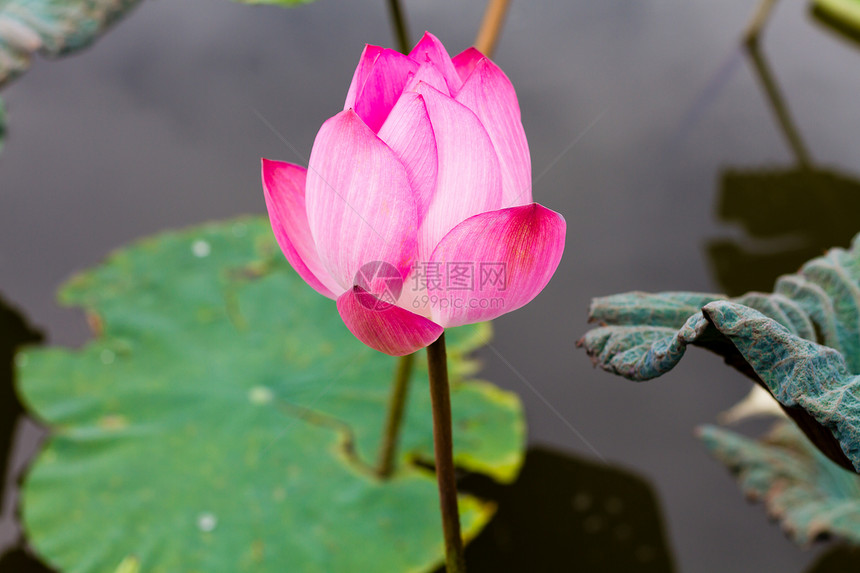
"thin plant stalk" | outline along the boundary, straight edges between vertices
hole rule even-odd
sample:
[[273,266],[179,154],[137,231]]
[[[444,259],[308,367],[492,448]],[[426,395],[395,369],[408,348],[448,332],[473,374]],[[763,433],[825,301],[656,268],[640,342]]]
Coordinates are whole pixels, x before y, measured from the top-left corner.
[[756,43],[759,39],[760,34],[768,20],[777,0],[761,0],[754,14],[747,27],[744,37],[744,41],[749,44]]
[[405,408],[409,384],[414,364],[414,353],[399,358],[392,386],[385,426],[377,464],[377,474],[380,479],[387,479],[393,473],[394,465]]
[[808,168],[812,163],[812,159],[791,117],[787,105],[782,96],[775,80],[760,49],[758,43],[753,42],[746,45],[747,51],[751,59],[756,75],[761,82],[771,108],[776,117],[782,132],[799,165],[804,168]]
[[409,37],[409,33],[404,11],[399,0],[388,0],[389,10],[392,22],[400,51],[405,54],[409,52],[411,45]]
[[439,338],[427,348],[429,379],[433,417],[433,430],[437,480],[440,498],[440,505],[446,553],[446,563],[447,573],[465,573],[464,553],[460,527],[455,470],[453,458],[453,445],[452,424],[445,338],[444,332]]
[[494,52],[505,18],[511,0],[489,0],[487,5],[482,23],[479,32],[475,41],[475,47],[485,55],[491,57]]

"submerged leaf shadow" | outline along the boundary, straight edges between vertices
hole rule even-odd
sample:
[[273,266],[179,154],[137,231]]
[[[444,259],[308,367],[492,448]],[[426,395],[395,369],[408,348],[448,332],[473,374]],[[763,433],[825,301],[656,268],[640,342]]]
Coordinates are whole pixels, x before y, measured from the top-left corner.
[[[42,342],[42,334],[28,324],[20,312],[12,307],[0,297],[0,485],[5,492],[6,487],[6,479],[12,448],[15,428],[23,409],[14,391],[14,356],[17,349],[22,346]],[[4,512],[3,496],[0,496],[0,514]]]
[[860,212],[860,178],[815,166],[785,103],[764,55],[756,42],[746,46],[750,61],[787,144],[794,154],[796,165],[785,168],[762,168],[750,170],[725,169],[721,175],[717,217],[724,222],[738,224],[748,237],[744,239],[719,239],[710,241],[706,247],[715,277],[725,293],[734,296],[750,291],[768,291],[778,276],[795,271],[806,261],[820,255],[830,247],[847,245],[860,228],[856,213]]
[[723,291],[733,297],[749,291],[769,291],[778,276],[795,271],[806,261],[820,255],[830,246],[846,246],[860,227],[857,215],[860,210],[860,181],[829,170],[799,168],[795,169],[747,172],[728,170],[722,174],[721,193],[718,214],[721,220],[739,223],[750,239],[778,240],[774,248],[765,250],[733,239],[712,240],[707,247],[714,274]]
[[860,570],[860,548],[848,545],[838,545],[821,555],[805,573],[843,573],[847,571],[855,571]]
[[[8,475],[15,436],[15,430],[23,413],[23,409],[14,390],[14,358],[17,349],[23,346],[40,343],[43,338],[42,333],[30,326],[20,312],[0,297],[0,515],[4,514],[8,508],[4,507],[4,500],[9,497],[4,493],[15,484],[14,477]],[[37,573],[50,571],[20,548],[13,548],[4,554],[0,554],[0,572]],[[0,551],[7,549],[0,546]]]
[[37,559],[24,550],[19,548],[15,548],[0,556],[0,571],[12,573],[54,573],[53,570],[40,563]]
[[469,476],[463,480],[462,487],[498,503],[498,512],[482,533],[467,546],[466,557],[469,571],[473,573],[505,571],[548,571],[575,570],[581,573],[615,571],[667,573],[674,570],[672,553],[665,535],[659,502],[650,484],[640,476],[623,469],[594,462],[542,447],[533,447],[527,452],[525,464],[518,480],[510,486],[500,486],[484,478]]

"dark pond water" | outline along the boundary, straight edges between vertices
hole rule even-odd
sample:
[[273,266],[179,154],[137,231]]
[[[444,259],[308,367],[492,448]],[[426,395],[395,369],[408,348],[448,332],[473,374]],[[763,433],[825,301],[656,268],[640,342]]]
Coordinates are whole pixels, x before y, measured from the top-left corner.
[[[758,63],[739,47],[739,37],[754,6],[752,1],[613,0],[533,1],[515,3],[495,58],[517,86],[533,159],[536,200],[564,214],[569,226],[566,257],[548,289],[528,308],[496,320],[494,350],[484,350],[485,377],[520,394],[526,404],[532,453],[520,494],[504,514],[514,524],[519,511],[541,516],[548,533],[541,538],[495,524],[526,548],[553,553],[558,570],[596,545],[582,540],[587,531],[558,536],[554,508],[566,516],[576,496],[559,474],[611,489],[607,496],[641,502],[651,549],[594,570],[637,570],[628,563],[651,563],[650,570],[710,572],[776,571],[798,573],[808,570],[823,548],[796,549],[759,507],[746,503],[729,474],[706,454],[692,432],[747,394],[749,383],[712,356],[696,351],[665,379],[637,385],[595,370],[573,343],[583,334],[590,297],[630,290],[742,291],[769,286],[774,277],[832,245],[845,245],[860,225],[857,184],[860,176],[860,50],[813,21],[803,3],[779,4],[766,32]],[[148,1],[91,50],[56,63],[38,61],[31,72],[4,91],[12,133],[0,159],[0,293],[54,344],[80,346],[90,337],[81,313],[56,306],[53,292],[70,273],[97,263],[112,248],[163,229],[264,210],[258,168],[260,156],[303,162],[289,146],[307,155],[319,124],[338,110],[363,43],[393,44],[382,0],[326,0],[292,11],[234,5],[224,0]],[[455,53],[471,43],[481,17],[482,2],[406,1],[413,33],[429,28]],[[25,421],[16,436],[10,473],[16,476],[36,447],[39,431]],[[5,492],[0,548],[17,540],[13,491]],[[472,550],[476,569],[504,570],[486,538]],[[791,144],[774,110],[773,98],[781,98],[800,143]],[[289,147],[260,118],[275,127]]]

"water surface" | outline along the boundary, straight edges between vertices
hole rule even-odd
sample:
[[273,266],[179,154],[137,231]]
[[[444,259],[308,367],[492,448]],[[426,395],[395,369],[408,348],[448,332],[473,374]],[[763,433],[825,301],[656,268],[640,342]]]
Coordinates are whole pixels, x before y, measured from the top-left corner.
[[[702,573],[733,571],[804,572],[817,553],[796,548],[766,517],[763,508],[746,503],[728,472],[707,456],[692,431],[746,394],[750,382],[702,351],[693,351],[680,367],[660,380],[637,385],[594,369],[573,343],[583,334],[590,297],[629,290],[744,290],[768,285],[776,273],[794,271],[800,259],[858,231],[842,209],[800,210],[799,228],[757,231],[739,223],[776,207],[796,213],[791,198],[739,202],[725,182],[734,174],[788,173],[799,168],[833,170],[849,180],[860,175],[856,94],[860,92],[860,51],[812,21],[801,3],[779,4],[764,37],[763,56],[807,153],[802,162],[787,141],[754,64],[737,43],[754,5],[751,1],[612,0],[555,2],[515,2],[495,58],[517,86],[533,159],[536,200],[563,214],[569,223],[568,248],[558,273],[544,293],[527,308],[497,320],[494,348],[483,351],[484,377],[521,394],[527,408],[530,442],[585,459],[621,466],[648,480],[655,489],[677,569]],[[258,176],[260,156],[304,163],[320,123],[339,110],[363,43],[394,44],[381,0],[326,0],[294,10],[240,6],[221,0],[184,0],[180,2],[146,2],[90,51],[56,62],[37,61],[33,70],[2,93],[8,108],[10,136],[0,158],[0,292],[55,344],[80,346],[90,338],[81,312],[56,306],[55,289],[69,274],[97,263],[113,248],[164,229],[265,210]],[[455,53],[471,44],[481,16],[481,2],[406,1],[413,34],[429,28]],[[28,422],[17,443],[11,471],[18,471],[35,449],[38,432]],[[16,540],[12,503],[4,504],[0,544]],[[857,204],[848,183],[840,195]],[[740,202],[739,213],[722,205]]]

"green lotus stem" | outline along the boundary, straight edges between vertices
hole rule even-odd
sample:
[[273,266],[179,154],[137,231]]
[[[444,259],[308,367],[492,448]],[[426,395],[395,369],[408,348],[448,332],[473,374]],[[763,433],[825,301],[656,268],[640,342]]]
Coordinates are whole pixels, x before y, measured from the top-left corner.
[[411,43],[409,39],[409,34],[404,12],[400,4],[400,0],[388,0],[389,9],[392,22],[400,51],[405,54],[409,53],[411,47]]
[[749,23],[744,37],[747,44],[754,43],[758,41],[761,31],[768,20],[771,12],[777,0],[761,0],[754,15]]
[[392,385],[392,389],[389,401],[388,412],[377,464],[377,474],[382,480],[390,477],[394,468],[394,461],[400,434],[408,390],[414,363],[414,354],[400,357]]
[[480,29],[475,42],[475,47],[485,55],[491,57],[495,49],[505,18],[511,0],[489,0]]
[[427,348],[429,379],[433,417],[433,430],[437,480],[440,498],[440,504],[445,544],[447,573],[465,573],[465,565],[463,544],[461,535],[453,454],[452,424],[445,338],[444,332],[438,339]]

